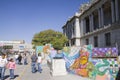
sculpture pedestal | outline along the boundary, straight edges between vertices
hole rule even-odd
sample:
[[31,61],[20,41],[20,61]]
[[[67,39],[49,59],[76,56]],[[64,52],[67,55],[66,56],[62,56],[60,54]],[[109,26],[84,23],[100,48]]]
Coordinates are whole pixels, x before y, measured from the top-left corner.
[[54,59],[52,60],[52,64],[51,68],[52,66],[51,71],[52,76],[55,76],[66,75],[67,73],[65,65],[65,60],[63,59]]

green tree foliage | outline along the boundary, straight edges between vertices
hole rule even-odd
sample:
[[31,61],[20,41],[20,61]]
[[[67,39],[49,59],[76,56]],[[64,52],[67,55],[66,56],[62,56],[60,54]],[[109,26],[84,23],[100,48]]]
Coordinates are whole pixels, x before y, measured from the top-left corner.
[[59,32],[52,30],[49,29],[49,30],[42,31],[38,33],[35,34],[32,40],[32,44],[35,44],[33,45],[38,46],[48,44],[52,44],[52,46],[56,49],[62,49],[66,42],[67,42],[67,38],[60,32]]

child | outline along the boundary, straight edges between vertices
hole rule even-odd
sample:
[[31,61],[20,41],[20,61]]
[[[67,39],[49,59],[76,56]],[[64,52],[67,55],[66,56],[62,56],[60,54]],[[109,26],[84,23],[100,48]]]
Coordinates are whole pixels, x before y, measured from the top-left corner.
[[16,65],[13,59],[14,58],[11,58],[7,65],[7,66],[10,71],[10,79],[14,79],[14,70],[16,67]]
[[42,60],[41,53],[39,53],[38,56],[37,64],[38,66],[38,72],[42,73],[40,72],[42,72],[41,65]]

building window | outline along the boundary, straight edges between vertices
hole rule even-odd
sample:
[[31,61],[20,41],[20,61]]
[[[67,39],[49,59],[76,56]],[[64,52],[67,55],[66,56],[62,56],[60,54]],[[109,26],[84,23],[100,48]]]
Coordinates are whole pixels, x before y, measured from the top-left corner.
[[66,46],[70,46],[68,41],[66,44]]
[[75,29],[73,25],[73,35],[75,35]]
[[89,39],[86,39],[86,45],[90,44],[89,43]]
[[90,23],[89,25],[90,21],[89,23],[89,17],[87,17],[86,20],[86,33],[90,32]]
[[112,19],[111,14],[112,16],[111,11],[111,6],[109,5],[111,5],[110,1],[108,1],[103,5],[103,9],[104,19],[104,25],[106,26],[112,23]]
[[96,35],[94,38],[94,47],[98,47],[98,37]]
[[106,33],[105,36],[105,42],[106,46],[111,46],[111,34],[110,33]]
[[73,26],[75,26],[75,20],[73,23]]
[[99,22],[98,11],[96,9],[93,13],[94,17],[93,15],[93,22],[94,20],[93,25],[94,25],[93,28],[95,30],[99,28]]
[[120,19],[120,7],[119,3],[120,5],[120,0],[118,0],[118,7],[119,17],[119,21]]
[[71,40],[71,44],[72,46],[75,45],[75,40],[73,40],[75,39]]

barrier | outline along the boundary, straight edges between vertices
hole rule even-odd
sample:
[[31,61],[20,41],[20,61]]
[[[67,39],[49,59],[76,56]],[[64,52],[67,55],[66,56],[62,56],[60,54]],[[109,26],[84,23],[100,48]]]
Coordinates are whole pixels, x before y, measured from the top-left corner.
[[52,63],[50,64],[52,64],[50,69],[52,70],[50,71],[53,77],[54,76],[66,75],[67,73],[65,65],[65,60],[63,59],[52,59]]

